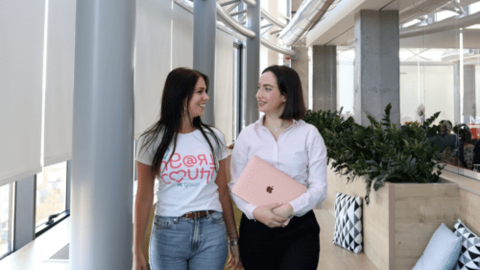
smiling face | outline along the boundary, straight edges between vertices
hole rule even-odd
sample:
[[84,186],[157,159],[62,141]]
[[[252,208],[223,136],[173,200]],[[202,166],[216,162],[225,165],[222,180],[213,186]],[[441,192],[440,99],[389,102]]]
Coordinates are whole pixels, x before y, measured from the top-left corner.
[[270,115],[275,115],[279,117],[283,112],[285,108],[285,104],[286,100],[285,96],[281,93],[277,84],[277,80],[275,76],[272,72],[266,72],[261,75],[259,82],[259,88],[256,95],[257,100],[260,111]]
[[204,113],[206,103],[209,99],[209,97],[206,91],[206,84],[204,79],[200,76],[194,88],[194,91],[191,97],[190,101],[188,105],[188,109],[190,114],[190,117],[193,118],[198,116],[202,116]]

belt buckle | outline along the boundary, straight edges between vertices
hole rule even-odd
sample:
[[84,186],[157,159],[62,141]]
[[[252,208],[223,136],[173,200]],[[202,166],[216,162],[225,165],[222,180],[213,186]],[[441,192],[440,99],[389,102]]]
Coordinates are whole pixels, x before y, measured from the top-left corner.
[[197,219],[198,217],[198,212],[189,212],[185,214],[185,218],[188,219]]
[[[197,219],[202,217],[201,215],[203,211],[197,211],[193,212],[189,212],[184,215],[186,217],[184,218],[191,219]],[[205,212],[208,214],[208,211]]]

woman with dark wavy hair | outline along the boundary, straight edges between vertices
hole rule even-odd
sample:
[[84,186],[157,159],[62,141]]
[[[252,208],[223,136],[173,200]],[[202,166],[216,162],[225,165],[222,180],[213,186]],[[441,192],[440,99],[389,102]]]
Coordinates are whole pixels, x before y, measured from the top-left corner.
[[255,155],[307,187],[307,191],[295,200],[287,203],[262,206],[253,205],[233,194],[234,201],[243,214],[240,226],[240,252],[242,256],[242,262],[246,270],[281,269],[292,269],[313,270],[317,269],[320,249],[319,242],[319,233],[320,229],[312,210],[318,202],[325,200],[327,187],[326,176],[326,149],[323,139],[315,127],[303,121],[305,110],[300,79],[297,73],[291,68],[284,66],[271,66],[262,71],[256,96],[258,103],[259,110],[266,114],[261,119],[242,130],[235,144],[231,161],[232,182],[229,184],[233,187],[245,168],[251,157]]
[[141,135],[137,152],[138,186],[135,206],[133,256],[133,270],[146,269],[146,261],[142,251],[143,241],[154,196],[154,181],[158,180],[159,186],[156,192],[157,199],[154,222],[150,240],[149,255],[150,266],[153,270],[162,269],[172,270],[179,269],[186,270],[223,269],[227,258],[227,251],[231,255],[227,264],[235,269],[242,269],[238,248],[237,233],[226,176],[226,154],[223,134],[215,128],[202,123],[200,118],[203,114],[208,97],[208,77],[200,72],[184,68],[178,68],[171,71],[166,79],[162,98],[160,120]]

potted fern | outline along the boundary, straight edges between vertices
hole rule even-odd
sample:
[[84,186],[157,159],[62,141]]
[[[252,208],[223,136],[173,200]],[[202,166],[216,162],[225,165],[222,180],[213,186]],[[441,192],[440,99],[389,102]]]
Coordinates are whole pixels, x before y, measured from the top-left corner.
[[[380,122],[369,116],[370,126],[366,127],[356,124],[351,117],[345,119],[340,112],[320,111],[307,113],[305,121],[317,127],[325,140],[330,168],[327,179],[329,184],[327,198],[322,204],[322,208],[334,211],[335,196],[337,191],[353,196],[362,196],[369,205],[363,208],[363,228],[364,252],[379,269],[412,269],[436,228],[442,223],[453,226],[459,211],[459,190],[456,184],[440,183],[440,175],[444,166],[439,163],[439,149],[431,143],[438,127],[432,125],[439,113],[425,120],[423,124],[417,123],[408,123],[400,127],[390,122],[391,104],[385,108],[385,116]],[[371,193],[372,187],[375,192]]]

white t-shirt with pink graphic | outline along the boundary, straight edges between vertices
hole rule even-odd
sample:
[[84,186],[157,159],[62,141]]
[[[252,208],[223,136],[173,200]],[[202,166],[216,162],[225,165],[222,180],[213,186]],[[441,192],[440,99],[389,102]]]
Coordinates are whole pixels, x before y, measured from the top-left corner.
[[[159,188],[156,193],[158,199],[155,214],[161,216],[177,217],[191,211],[211,210],[222,212],[222,207],[219,199],[218,188],[215,183],[216,175],[214,159],[209,145],[200,130],[196,130],[186,134],[178,134],[177,142],[175,152],[167,165],[167,162],[172,154],[173,146],[173,141],[170,145],[163,159],[161,169],[161,173],[157,178],[159,181]],[[140,138],[137,149],[137,161],[148,165],[152,164],[153,158],[162,138],[161,133],[155,142],[148,149],[144,148],[139,152],[144,142],[143,136]],[[209,135],[209,131],[205,130],[210,142],[214,148],[217,159],[222,160],[227,157],[224,138],[223,134],[219,130],[212,128],[222,143],[222,146],[217,146],[213,137]]]

